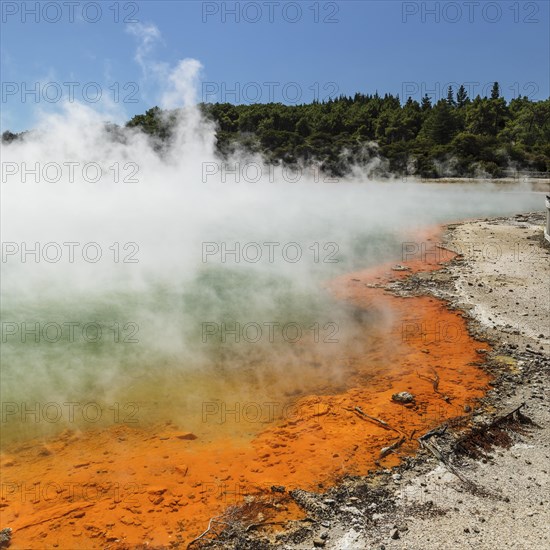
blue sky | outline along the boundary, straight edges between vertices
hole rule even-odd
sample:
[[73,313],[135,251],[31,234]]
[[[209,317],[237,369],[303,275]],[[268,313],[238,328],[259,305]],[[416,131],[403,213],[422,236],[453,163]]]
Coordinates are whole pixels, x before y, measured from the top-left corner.
[[[193,1],[85,2],[70,6],[65,2],[14,2],[2,1],[1,63],[2,69],[2,130],[20,131],[32,127],[39,111],[59,110],[62,101],[75,99],[101,108],[105,101],[115,101],[119,122],[158,103],[163,82],[143,70],[143,63],[172,66],[185,57],[199,60],[203,67],[199,95],[200,99],[248,103],[256,101],[306,102],[340,94],[387,92],[420,99],[424,93],[445,97],[448,83],[466,83],[472,93],[484,95],[491,83],[497,79],[507,100],[520,94],[536,99],[548,99],[550,86],[550,13],[548,1],[453,2],[373,1],[320,1],[197,2]],[[101,101],[92,102],[101,92]]]

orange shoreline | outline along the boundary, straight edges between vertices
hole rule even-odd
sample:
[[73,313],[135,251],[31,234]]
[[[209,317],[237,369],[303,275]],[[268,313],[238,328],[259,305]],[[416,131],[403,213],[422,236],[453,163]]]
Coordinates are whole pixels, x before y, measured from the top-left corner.
[[[96,548],[127,549],[148,543],[150,547],[166,547],[179,541],[183,547],[206,529],[210,518],[221,515],[233,505],[242,506],[248,523],[277,522],[304,517],[300,510],[286,494],[295,488],[321,492],[347,475],[365,475],[373,469],[398,465],[401,456],[415,452],[417,436],[447,419],[463,414],[465,404],[470,406],[486,392],[490,377],[478,367],[482,359],[479,351],[490,347],[469,337],[465,320],[459,312],[448,310],[444,302],[428,296],[405,298],[394,296],[378,286],[420,271],[433,271],[440,267],[439,257],[429,255],[400,262],[411,271],[393,271],[391,263],[333,279],[327,286],[336,296],[361,308],[372,308],[382,313],[382,325],[374,329],[372,349],[365,353],[350,349],[344,359],[350,374],[350,389],[299,398],[283,420],[275,420],[251,438],[227,438],[210,441],[195,437],[170,423],[139,429],[118,425],[103,430],[67,431],[58,436],[15,444],[2,454],[2,493],[0,503],[1,526],[13,528],[12,548],[57,548],[61,549]],[[406,390],[415,396],[414,403],[405,405],[392,401],[392,394]],[[387,422],[391,429],[362,417],[353,410],[358,406],[369,415]],[[434,244],[442,228],[430,228],[421,239]],[[395,451],[381,457],[381,449],[404,437],[404,443]],[[428,379],[439,376],[438,393]],[[272,491],[271,487],[284,487],[286,492]]]

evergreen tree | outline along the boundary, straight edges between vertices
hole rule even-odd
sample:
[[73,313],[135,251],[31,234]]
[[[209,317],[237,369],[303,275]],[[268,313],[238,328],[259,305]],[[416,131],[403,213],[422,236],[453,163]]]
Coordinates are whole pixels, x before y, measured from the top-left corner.
[[424,112],[429,111],[432,107],[432,105],[430,97],[426,93],[425,95],[422,99],[421,106],[421,110]]
[[449,143],[455,134],[457,129],[457,125],[455,115],[453,110],[446,100],[440,100],[434,107],[431,112],[423,127],[424,134],[435,143],[442,145]]
[[2,135],[2,140],[1,138],[2,143],[10,143],[15,140],[19,138],[18,134],[12,132],[8,130],[9,131],[5,131]]
[[459,108],[463,108],[469,101],[466,90],[464,86],[465,85],[461,85],[458,90],[457,93],[457,105]]
[[451,107],[457,106],[455,101],[454,98],[453,90],[451,85],[448,86],[447,95],[447,104]]
[[310,135],[311,131],[310,125],[305,117],[303,117],[299,119],[299,120],[296,124],[295,129],[296,133],[297,133],[303,137],[306,137]]
[[500,87],[498,82],[494,82],[491,92],[491,99],[494,100],[499,99],[500,95]]

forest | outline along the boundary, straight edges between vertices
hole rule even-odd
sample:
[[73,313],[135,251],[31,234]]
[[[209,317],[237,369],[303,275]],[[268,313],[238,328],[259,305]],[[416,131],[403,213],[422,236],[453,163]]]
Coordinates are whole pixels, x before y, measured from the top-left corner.
[[[515,98],[508,102],[501,96],[499,84],[495,81],[489,97],[469,98],[464,85],[454,91],[450,86],[446,98],[433,103],[427,94],[420,103],[409,98],[403,103],[397,95],[385,94],[343,96],[323,102],[295,105],[278,103],[256,104],[201,103],[200,107],[205,117],[215,123],[218,154],[226,158],[236,151],[261,155],[267,162],[306,166],[314,164],[322,171],[333,176],[345,176],[354,167],[364,168],[370,175],[381,177],[389,175],[405,176],[410,175],[424,178],[465,177],[497,178],[520,172],[539,173],[550,172],[550,99],[535,101],[524,96]],[[126,128],[138,128],[150,135],[159,148],[170,139],[177,114],[154,107],[127,122]],[[15,140],[21,135],[4,132],[3,142]],[[111,125],[118,135],[123,129]]]

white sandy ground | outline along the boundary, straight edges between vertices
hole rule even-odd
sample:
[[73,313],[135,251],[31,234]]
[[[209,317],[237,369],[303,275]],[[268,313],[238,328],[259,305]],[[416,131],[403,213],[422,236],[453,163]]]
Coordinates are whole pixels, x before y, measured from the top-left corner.
[[492,221],[474,222],[457,227],[453,235],[451,248],[458,252],[463,252],[467,263],[459,273],[459,278],[456,283],[458,294],[465,303],[473,305],[473,314],[484,326],[494,328],[511,335],[508,339],[513,338],[518,332],[531,338],[541,337],[541,343],[549,352],[550,336],[550,280],[548,251],[540,244],[541,226],[528,221],[519,215],[513,222]]
[[474,420],[485,421],[509,412],[522,403],[526,403],[522,411],[541,427],[524,434],[513,434],[512,448],[497,448],[490,452],[494,460],[467,460],[460,471],[466,478],[501,496],[480,496],[468,490],[460,480],[430,454],[422,451],[410,467],[386,473],[385,482],[397,503],[393,509],[372,503],[350,502],[340,503],[357,510],[356,517],[332,517],[330,521],[313,523],[307,535],[295,543],[281,538],[270,547],[293,549],[308,549],[322,547],[333,550],[452,550],[549,549],[550,543],[550,246],[541,239],[544,217],[540,212],[505,218],[469,222],[453,226],[446,236],[445,244],[464,254],[464,259],[454,262],[432,280],[442,276],[452,283],[433,292],[469,313],[473,330],[488,336],[496,346],[490,358],[505,358],[514,376],[506,374],[504,382],[490,391],[481,410],[475,411]]

